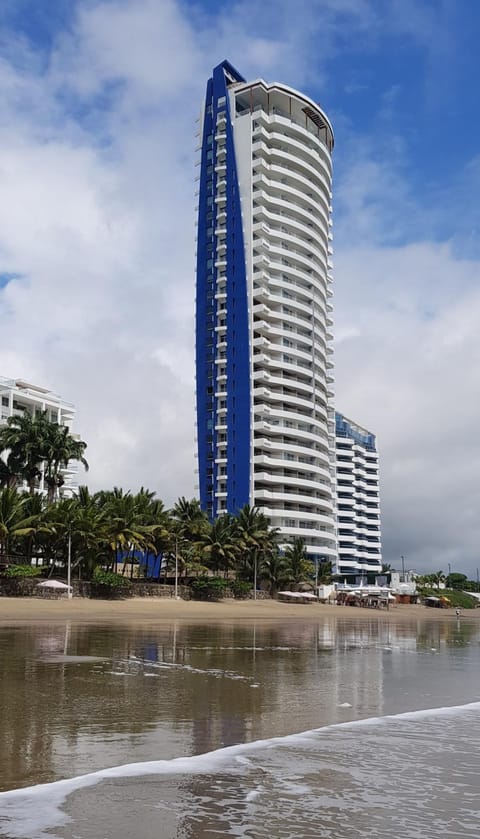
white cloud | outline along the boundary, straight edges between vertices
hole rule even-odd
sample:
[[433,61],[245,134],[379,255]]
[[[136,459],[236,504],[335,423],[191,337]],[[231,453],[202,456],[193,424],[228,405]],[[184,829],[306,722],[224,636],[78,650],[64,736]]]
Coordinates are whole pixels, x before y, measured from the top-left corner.
[[480,405],[477,398],[480,366],[480,292],[480,264],[456,259],[446,245],[420,244],[390,249],[358,248],[343,252],[337,259],[337,320],[339,332],[352,336],[336,345],[337,400],[339,409],[377,433],[381,459],[383,524],[386,560],[398,566],[401,553],[407,556],[410,565],[420,570],[447,567],[448,561],[459,570],[473,570],[478,557],[480,486],[478,480],[480,459],[475,442],[480,421]]

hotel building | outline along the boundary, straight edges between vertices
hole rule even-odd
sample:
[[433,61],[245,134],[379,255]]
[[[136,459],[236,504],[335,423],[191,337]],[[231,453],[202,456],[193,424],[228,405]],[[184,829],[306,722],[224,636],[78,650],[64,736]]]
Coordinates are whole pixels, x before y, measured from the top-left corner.
[[338,560],[333,570],[336,574],[346,577],[348,582],[352,582],[360,577],[366,578],[373,583],[376,575],[381,573],[382,568],[378,457],[375,435],[337,412],[335,417],[336,433],[336,467],[338,530]]
[[[22,416],[27,413],[33,416],[37,413],[46,412],[49,420],[54,423],[66,426],[71,430],[75,415],[75,409],[73,405],[65,401],[59,396],[46,389],[24,381],[0,377],[0,396],[1,400],[0,421],[0,427],[6,424],[9,417],[16,416]],[[66,470],[61,470],[64,481],[61,491],[62,495],[71,496],[77,488],[77,464],[72,462]],[[42,472],[38,482],[38,491],[43,493],[46,489]]]
[[201,504],[211,518],[227,511],[235,514],[246,503],[260,507],[272,526],[280,528],[283,538],[303,537],[311,560],[336,559],[335,472],[332,341],[331,202],[333,132],[330,122],[318,104],[304,94],[285,85],[257,80],[248,82],[226,61],[215,68],[207,84],[206,97],[199,123],[199,147],[196,312],[196,384],[199,487]]

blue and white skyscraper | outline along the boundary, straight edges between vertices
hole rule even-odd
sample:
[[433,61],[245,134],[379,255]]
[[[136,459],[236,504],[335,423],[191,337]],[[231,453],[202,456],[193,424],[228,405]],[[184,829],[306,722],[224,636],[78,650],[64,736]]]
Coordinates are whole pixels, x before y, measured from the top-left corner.
[[259,507],[286,539],[301,535],[312,559],[336,559],[335,470],[332,340],[331,201],[333,130],[323,110],[309,97],[280,83],[247,82],[227,61],[217,66],[208,82],[205,103],[200,120],[196,318],[196,379],[199,482],[201,504],[212,519],[225,511],[235,513],[246,503]]

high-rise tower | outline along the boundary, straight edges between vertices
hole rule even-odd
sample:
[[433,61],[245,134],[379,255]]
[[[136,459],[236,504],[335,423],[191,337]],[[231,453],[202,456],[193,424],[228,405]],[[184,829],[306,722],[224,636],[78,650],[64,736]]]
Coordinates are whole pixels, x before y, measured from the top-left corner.
[[381,527],[378,454],[375,435],[337,412],[336,417],[336,465],[337,487],[338,537],[338,560],[333,569],[335,573],[352,581],[359,576],[370,576],[371,582],[382,572]]
[[246,503],[260,507],[273,527],[279,527],[286,540],[296,535],[304,538],[310,558],[333,559],[336,555],[334,495],[334,414],[332,406],[333,364],[331,358],[331,195],[333,132],[327,116],[311,98],[280,83],[246,82],[227,61],[216,67],[207,84],[205,105],[200,120],[200,162],[198,216],[196,331],[196,387],[200,501],[212,519],[225,511],[235,513]]

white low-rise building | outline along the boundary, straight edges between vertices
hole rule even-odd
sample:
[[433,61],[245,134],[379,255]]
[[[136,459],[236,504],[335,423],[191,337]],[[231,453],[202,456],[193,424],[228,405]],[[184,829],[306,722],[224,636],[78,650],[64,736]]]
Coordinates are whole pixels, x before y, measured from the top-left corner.
[[[71,432],[75,414],[74,405],[65,401],[58,395],[42,387],[32,384],[20,379],[11,379],[0,376],[0,397],[1,401],[0,414],[0,427],[6,425],[8,418],[16,416],[22,416],[27,413],[33,416],[46,411],[48,418],[51,422],[68,427]],[[76,490],[78,485],[77,476],[77,463],[72,463],[67,470],[62,471],[64,482],[60,493],[65,496],[72,495]],[[43,472],[38,482],[38,491],[43,493],[45,490]]]

